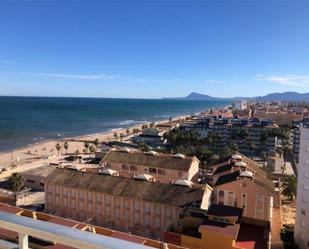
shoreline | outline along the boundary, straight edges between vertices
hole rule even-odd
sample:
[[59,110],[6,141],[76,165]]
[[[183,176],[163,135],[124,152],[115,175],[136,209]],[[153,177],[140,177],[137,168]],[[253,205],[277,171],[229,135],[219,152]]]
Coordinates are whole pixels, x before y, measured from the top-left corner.
[[[82,135],[67,137],[62,137],[58,139],[49,139],[43,140],[33,144],[19,147],[13,149],[6,152],[0,152],[0,169],[3,168],[8,167],[13,164],[21,165],[26,162],[30,160],[39,160],[44,157],[57,156],[58,152],[54,146],[59,142],[62,146],[60,154],[73,153],[78,150],[81,154],[84,147],[84,141],[93,141],[98,138],[100,143],[107,141],[115,140],[114,133],[117,132],[118,134],[118,140],[120,132],[125,135],[123,139],[125,141],[132,136],[132,129],[137,128],[141,129],[142,125],[147,124],[154,122],[156,125],[169,122],[169,119],[163,119],[165,120],[151,121],[147,121],[137,124],[130,126],[124,127],[114,128],[108,131]],[[173,121],[186,118],[192,115],[179,115],[173,117]],[[62,147],[64,142],[69,142],[69,147],[67,151]],[[125,130],[130,129],[130,133],[128,136]]]

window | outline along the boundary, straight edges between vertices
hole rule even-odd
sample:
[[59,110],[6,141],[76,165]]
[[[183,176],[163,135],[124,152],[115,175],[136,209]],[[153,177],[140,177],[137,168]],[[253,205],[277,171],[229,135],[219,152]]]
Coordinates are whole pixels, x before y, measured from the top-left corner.
[[256,195],[256,205],[255,209],[256,213],[255,212],[256,217],[254,218],[259,218],[263,217],[264,201],[264,196],[260,195]]
[[96,200],[98,204],[101,203],[101,196],[98,192],[96,195]]
[[122,167],[122,170],[129,170],[129,166],[124,164],[120,167]]
[[135,166],[130,166],[130,171],[137,171],[137,167]]
[[114,202],[115,207],[119,207],[120,209],[120,202],[121,204],[120,198],[116,198],[115,197]]
[[139,212],[140,210],[140,201],[136,200],[134,200],[134,210]]
[[81,191],[79,193],[79,199],[82,200],[84,199],[84,193],[85,192]]
[[44,183],[42,182],[40,182],[40,186],[44,187]]
[[228,192],[228,196],[227,203],[228,206],[233,206],[234,204],[234,192]]
[[124,214],[124,218],[126,222],[129,222],[130,220],[130,212],[129,211],[125,211]]
[[140,213],[139,212],[135,212],[134,215],[133,220],[134,218],[134,224],[140,224]]
[[105,201],[106,205],[109,205],[110,207],[111,203],[111,196],[109,195],[105,195]]
[[223,190],[219,190],[218,195],[218,204],[223,205],[224,205],[224,191]]
[[149,168],[149,173],[153,173],[156,174],[157,173],[157,169],[155,168]]
[[71,197],[75,197],[74,198],[76,197],[76,191],[73,189],[71,189]]
[[301,214],[305,216],[306,214],[306,210],[305,209],[301,209]]
[[97,215],[101,214],[101,205],[97,205],[96,207],[96,211]]
[[149,214],[151,210],[151,206],[150,203],[146,202],[145,201],[144,208],[144,212],[147,214]]
[[34,185],[35,181],[33,180],[26,180],[26,182],[31,183],[33,183]]
[[246,207],[247,201],[247,194],[246,193],[242,193],[242,197],[241,208],[245,209],[244,210],[244,212]]

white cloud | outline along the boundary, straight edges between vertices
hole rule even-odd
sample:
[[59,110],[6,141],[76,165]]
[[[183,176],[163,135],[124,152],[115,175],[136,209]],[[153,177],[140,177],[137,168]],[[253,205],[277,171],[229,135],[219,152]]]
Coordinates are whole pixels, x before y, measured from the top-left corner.
[[8,60],[0,59],[0,63],[3,64],[8,64],[15,65],[19,64],[19,62]]
[[205,83],[216,84],[223,84],[228,82],[226,81],[218,80],[210,79],[205,79],[204,81]]
[[309,86],[309,75],[269,75],[269,76],[261,74],[257,74],[259,75],[256,75],[256,80],[262,80],[271,82],[283,85],[290,86]]
[[181,82],[184,80],[180,79],[176,79],[156,78],[145,78],[129,77],[125,77],[117,75],[102,74],[75,74],[53,73],[37,73],[15,72],[10,72],[8,73],[16,75],[33,76],[39,77],[58,78],[68,79],[87,80],[117,80],[128,81],[138,83],[172,83]]
[[54,73],[26,73],[20,72],[18,73],[10,73],[12,74],[23,75],[34,76],[45,77],[62,78],[73,79],[92,80],[101,80],[99,79],[111,80],[115,78],[115,76],[103,74],[91,75],[70,74]]

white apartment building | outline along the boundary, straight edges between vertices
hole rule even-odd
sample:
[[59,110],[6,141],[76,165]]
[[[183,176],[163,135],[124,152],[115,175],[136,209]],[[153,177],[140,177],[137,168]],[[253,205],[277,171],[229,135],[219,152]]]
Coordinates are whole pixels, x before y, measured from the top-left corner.
[[235,101],[234,102],[234,108],[237,110],[243,110],[247,108],[246,101],[237,100]]
[[299,153],[298,176],[297,192],[296,209],[295,234],[295,240],[301,249],[309,249],[309,123],[305,123],[300,125],[300,146]]

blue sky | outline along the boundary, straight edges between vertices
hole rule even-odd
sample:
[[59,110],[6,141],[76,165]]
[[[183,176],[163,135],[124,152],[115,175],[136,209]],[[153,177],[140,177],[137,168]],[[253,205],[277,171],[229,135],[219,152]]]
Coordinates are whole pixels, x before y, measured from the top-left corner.
[[220,1],[142,2],[75,2],[71,1],[63,2],[10,2],[0,1],[0,95],[45,96],[64,96],[156,98],[167,96],[184,96],[193,91],[220,97],[245,96],[255,96],[275,92],[292,91],[309,92],[309,1]]

